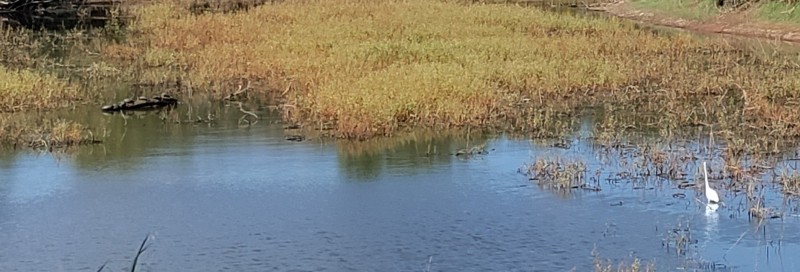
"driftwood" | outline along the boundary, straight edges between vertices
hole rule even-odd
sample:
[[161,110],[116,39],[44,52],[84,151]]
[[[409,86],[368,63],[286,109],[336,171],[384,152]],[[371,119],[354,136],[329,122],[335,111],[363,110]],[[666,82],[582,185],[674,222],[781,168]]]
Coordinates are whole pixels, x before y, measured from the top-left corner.
[[116,14],[122,2],[121,0],[0,0],[0,16],[6,24],[31,28],[60,29],[68,29],[80,26],[96,27],[100,27],[104,26],[113,20],[119,18]]
[[141,110],[148,110],[157,109],[165,107],[178,105],[177,104],[179,101],[168,94],[163,94],[159,96],[155,96],[152,98],[140,97],[136,99],[127,98],[120,102],[116,104],[105,105],[100,109],[104,112],[130,111]]

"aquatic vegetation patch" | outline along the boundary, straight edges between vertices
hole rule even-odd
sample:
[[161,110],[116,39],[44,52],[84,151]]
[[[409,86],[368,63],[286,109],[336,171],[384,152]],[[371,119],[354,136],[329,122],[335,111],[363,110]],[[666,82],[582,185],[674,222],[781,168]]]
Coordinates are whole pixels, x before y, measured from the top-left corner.
[[[87,128],[80,124],[71,121],[63,120],[58,120],[53,123],[52,129],[41,138],[42,144],[47,148],[68,146],[77,145],[84,143],[96,141],[91,132],[87,130]],[[37,144],[36,139],[30,144],[36,147],[43,147]]]
[[667,229],[665,236],[662,242],[662,246],[663,246],[669,250],[674,250],[677,255],[685,255],[690,248],[688,247],[692,244],[696,244],[697,240],[692,237],[692,230],[688,222],[681,221],[675,227]]
[[624,261],[620,261],[616,266],[611,260],[606,260],[602,259],[596,249],[592,249],[592,254],[595,272],[643,272],[656,271],[654,261],[642,262],[641,258],[635,257],[629,264]]
[[[746,185],[745,191],[747,202],[747,212],[750,218],[753,218],[757,220],[773,219],[782,217],[782,214],[772,207],[767,207],[765,204],[765,198],[764,194],[765,184],[752,180]],[[781,183],[784,182],[783,176],[774,181]],[[784,193],[786,193],[785,188],[784,189]]]
[[9,146],[13,148],[20,147],[27,147],[52,151],[58,148],[87,144],[100,143],[100,137],[96,137],[93,131],[82,124],[67,120],[47,118],[42,119],[41,117],[16,113],[0,115],[0,142],[5,146]]
[[796,170],[785,173],[782,173],[780,177],[780,183],[782,186],[783,192],[788,195],[795,196],[800,196],[800,174]]
[[587,168],[583,162],[579,161],[568,161],[560,159],[549,160],[545,159],[538,159],[536,162],[528,166],[523,170],[530,180],[534,181],[540,186],[544,188],[554,190],[560,192],[568,192],[573,189],[583,189],[595,191],[600,189],[598,185],[589,183],[586,176]]
[[[704,203],[704,178],[701,166],[704,161],[708,162],[708,174],[709,184],[718,194],[725,208],[758,220],[780,218],[784,216],[786,201],[780,201],[782,196],[793,199],[797,196],[796,170],[789,157],[793,156],[785,152],[769,153],[750,151],[741,155],[730,155],[730,149],[725,145],[716,144],[713,139],[704,138],[700,135],[694,135],[692,140],[685,138],[661,138],[657,140],[642,138],[621,138],[620,142],[609,144],[595,138],[589,138],[596,143],[591,146],[593,159],[597,159],[598,165],[588,165],[584,171],[588,174],[588,183],[595,186],[599,190],[624,187],[635,190],[671,190],[672,198],[683,199],[691,195],[695,196],[690,201],[700,204]],[[540,162],[527,167],[545,173],[548,163]]]

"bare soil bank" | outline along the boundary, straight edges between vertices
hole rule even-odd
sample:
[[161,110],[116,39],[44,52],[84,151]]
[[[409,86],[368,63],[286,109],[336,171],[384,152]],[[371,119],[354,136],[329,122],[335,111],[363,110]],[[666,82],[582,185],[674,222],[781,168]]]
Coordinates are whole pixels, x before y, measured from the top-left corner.
[[725,34],[784,41],[800,45],[800,25],[774,23],[761,21],[755,18],[753,8],[724,13],[709,19],[694,20],[675,17],[663,12],[644,10],[635,6],[627,0],[617,2],[590,8],[593,10],[603,11],[616,16],[653,24],[702,32]]

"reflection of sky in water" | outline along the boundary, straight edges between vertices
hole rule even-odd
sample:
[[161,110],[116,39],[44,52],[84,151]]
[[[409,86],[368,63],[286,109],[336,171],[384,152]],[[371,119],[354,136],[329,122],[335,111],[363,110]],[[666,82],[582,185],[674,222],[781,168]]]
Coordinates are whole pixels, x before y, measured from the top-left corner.
[[[618,171],[619,158],[602,155],[586,140],[576,140],[569,149],[502,138],[488,142],[490,153],[463,160],[448,154],[463,147],[463,143],[440,141],[440,155],[424,156],[429,142],[414,142],[363,157],[341,153],[335,143],[288,143],[277,132],[256,128],[247,131],[206,128],[178,138],[155,135],[143,142],[164,141],[168,144],[140,148],[139,153],[116,157],[98,151],[94,160],[79,167],[68,158],[59,161],[47,155],[20,155],[0,175],[0,239],[21,250],[0,249],[0,268],[25,267],[24,261],[43,254],[68,267],[100,265],[104,256],[121,263],[145,232],[158,230],[166,241],[159,252],[150,256],[155,270],[217,267],[221,263],[192,254],[216,254],[237,262],[268,268],[264,263],[253,261],[265,256],[289,264],[271,263],[284,268],[310,269],[314,266],[368,270],[399,268],[413,270],[433,256],[442,269],[458,270],[468,266],[492,270],[522,269],[533,266],[548,270],[566,270],[574,266],[591,268],[589,254],[596,245],[602,257],[620,260],[633,252],[645,260],[655,258],[659,267],[669,271],[681,265],[672,252],[660,247],[668,229],[685,219],[697,244],[692,244],[689,257],[742,270],[798,270],[798,261],[789,257],[800,253],[800,223],[794,213],[782,219],[769,220],[760,227],[741,212],[744,196],[724,195],[726,205],[707,211],[702,195],[692,189],[680,190],[668,180],[652,179],[647,183],[606,181]],[[599,169],[602,192],[574,191],[566,198],[540,189],[516,171],[539,158],[586,162],[590,178]],[[771,207],[781,207],[779,194],[768,190],[765,194]],[[27,264],[32,269],[57,265],[43,261],[39,264]],[[696,169],[685,169],[691,183]]]
[[0,172],[0,190],[7,191],[0,194],[7,198],[9,203],[23,204],[31,201],[44,200],[49,197],[59,194],[72,189],[67,183],[71,180],[76,171],[70,164],[69,160],[64,160],[58,159],[46,154],[26,153],[17,156],[12,166]]

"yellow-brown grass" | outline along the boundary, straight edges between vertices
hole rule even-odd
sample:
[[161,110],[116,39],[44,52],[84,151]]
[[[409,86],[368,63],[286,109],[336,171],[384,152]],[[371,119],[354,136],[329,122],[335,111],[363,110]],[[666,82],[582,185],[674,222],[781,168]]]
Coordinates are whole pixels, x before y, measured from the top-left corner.
[[88,35],[75,31],[58,34],[39,33],[34,31],[22,29],[2,28],[0,32],[0,112],[15,112],[29,110],[47,110],[71,104],[89,97],[96,97],[96,94],[81,93],[80,88],[64,77],[58,76],[60,70],[71,69],[80,74],[97,77],[99,65],[88,66],[84,69],[72,63],[65,63],[54,57],[52,53],[67,55],[72,55],[70,51],[75,51],[83,53],[91,50],[77,45],[85,43]]
[[464,5],[449,1],[421,0],[393,1],[289,1],[261,6],[239,13],[193,15],[187,8],[189,2],[177,0],[146,5],[135,11],[138,17],[131,30],[142,40],[108,47],[104,53],[118,58],[121,64],[134,69],[153,68],[141,72],[140,80],[146,83],[158,83],[171,80],[185,82],[186,89],[208,91],[221,98],[237,91],[236,86],[245,81],[261,83],[251,92],[278,93],[288,99],[285,118],[311,126],[331,125],[338,137],[364,138],[376,135],[389,135],[403,127],[494,126],[501,122],[509,124],[508,129],[541,130],[542,115],[559,116],[581,106],[600,103],[630,103],[634,110],[659,110],[663,119],[679,125],[728,119],[723,128],[740,127],[740,119],[752,128],[788,135],[800,135],[800,112],[792,109],[800,87],[800,74],[793,63],[783,63],[735,50],[724,43],[698,40],[686,35],[663,36],[635,28],[633,24],[613,19],[579,17],[514,6],[496,5]]
[[47,109],[65,105],[69,102],[79,99],[77,88],[68,85],[66,81],[59,79],[52,75],[28,70],[13,70],[0,66],[0,112],[12,112],[33,109]]

